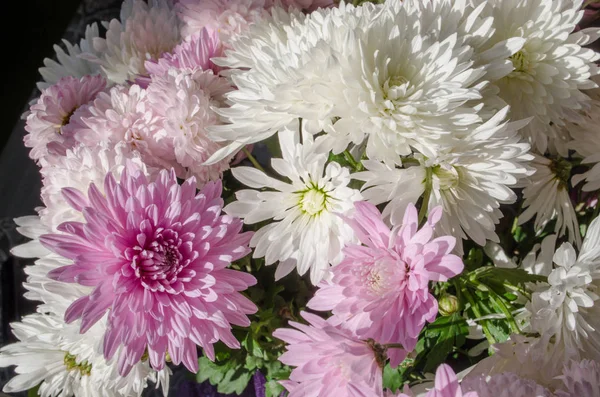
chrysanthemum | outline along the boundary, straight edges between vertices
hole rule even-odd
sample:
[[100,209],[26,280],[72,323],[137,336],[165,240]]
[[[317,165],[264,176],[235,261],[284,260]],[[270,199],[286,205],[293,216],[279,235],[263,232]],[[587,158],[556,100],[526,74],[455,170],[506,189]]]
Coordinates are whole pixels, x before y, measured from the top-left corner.
[[537,233],[541,233],[550,221],[555,220],[554,232],[560,235],[568,235],[569,241],[581,246],[581,238],[578,221],[569,194],[569,181],[571,173],[571,163],[559,157],[552,159],[536,155],[530,165],[536,169],[534,174],[525,180],[523,194],[524,200],[523,205],[524,211],[518,216],[518,223],[522,225],[535,217],[534,228]]
[[[565,128],[572,139],[568,144],[568,148],[574,150],[578,156],[583,157],[581,164],[590,167],[586,172],[577,175],[573,175],[571,181],[574,186],[585,180],[582,190],[586,192],[600,190],[600,141],[598,131],[598,126],[600,123],[600,89],[594,89],[586,92],[592,99],[589,109],[582,111],[582,119],[575,123],[566,123]],[[597,83],[600,79],[597,77],[593,79]]]
[[205,161],[223,146],[208,138],[206,131],[208,126],[219,124],[220,120],[213,107],[224,106],[224,95],[233,89],[227,80],[213,74],[212,70],[198,70],[194,71],[171,69],[166,74],[154,76],[147,90],[147,98],[149,110],[153,116],[152,132],[148,140],[150,155],[146,158],[148,162],[157,164],[165,168],[175,168],[179,178],[194,176],[200,187],[210,180],[220,179],[221,173],[229,168],[229,158],[210,165],[204,165]]
[[102,341],[101,327],[96,327],[84,335],[79,334],[77,326],[65,324],[56,314],[30,314],[20,322],[11,324],[13,332],[19,341],[3,347],[0,351],[0,367],[16,365],[16,375],[4,387],[3,391],[9,393],[26,391],[39,385],[38,394],[43,397],[127,397],[140,396],[150,381],[161,384],[165,392],[168,386],[168,370],[157,373],[149,368],[148,362],[136,364],[135,369],[126,377],[118,376],[115,363],[106,362],[98,346]]
[[427,224],[418,230],[418,215],[414,205],[410,204],[401,223],[390,230],[382,220],[381,215],[374,205],[364,202],[357,202],[354,216],[348,222],[363,245],[346,245],[343,250],[344,257],[341,263],[332,269],[333,277],[331,282],[323,282],[308,306],[313,310],[332,311],[334,316],[331,321],[350,329],[361,339],[372,339],[381,344],[401,344],[405,354],[395,353],[391,364],[395,366],[416,346],[417,338],[425,323],[433,321],[437,314],[438,306],[435,297],[429,293],[429,281],[445,281],[461,272],[463,268],[462,259],[450,253],[454,247],[455,237],[447,236],[432,239],[434,227],[442,215],[441,208],[432,209]]
[[[426,199],[429,207],[442,206],[445,214],[435,232],[439,235],[451,235],[465,239],[469,238],[484,247],[486,240],[500,242],[495,232],[495,227],[502,215],[499,209],[501,203],[513,203],[517,197],[510,187],[515,186],[520,179],[531,173],[528,163],[532,158],[528,153],[529,145],[518,141],[517,130],[523,126],[522,122],[507,123],[503,121],[509,109],[505,108],[483,124],[476,125],[464,140],[432,158],[415,157],[404,161],[406,168],[400,169],[371,160],[363,162],[367,170],[352,176],[367,183],[363,187],[363,194],[367,200],[377,205],[390,201],[383,212],[390,215],[392,223],[399,223],[407,204],[424,194],[428,195]],[[458,253],[462,252],[462,240],[458,239],[456,249]]]
[[553,259],[555,266],[548,278],[548,284],[543,283],[537,284],[532,293],[531,302],[527,304],[526,309],[531,313],[530,324],[531,331],[539,333],[542,341],[548,343],[555,361],[565,363],[569,359],[591,358],[596,359],[600,357],[600,338],[597,331],[600,327],[600,312],[599,297],[596,292],[600,278],[600,273],[597,266],[598,258],[598,229],[600,225],[600,220],[596,219],[590,225],[586,241],[578,258],[574,249],[569,243],[565,243],[557,249]]
[[93,40],[99,36],[99,26],[95,23],[86,27],[84,38],[77,44],[71,44],[67,40],[63,40],[66,51],[62,49],[59,45],[55,45],[56,60],[48,58],[43,59],[44,67],[38,69],[44,80],[37,83],[37,87],[41,91],[56,83],[62,78],[69,76],[79,78],[100,73],[100,66],[83,58],[80,54],[94,54],[93,44]]
[[75,189],[63,190],[66,200],[76,209],[82,212],[85,222],[65,222],[58,228],[62,233],[41,236],[41,241],[47,248],[73,261],[72,265],[65,266],[50,272],[49,277],[58,281],[81,284],[93,288],[92,293],[74,302],[66,312],[65,319],[69,323],[81,318],[81,332],[85,332],[109,311],[103,348],[105,357],[110,360],[122,344],[118,359],[119,374],[127,374],[147,351],[152,368],[163,369],[167,350],[174,364],[182,363],[194,373],[198,368],[196,345],[200,345],[208,357],[214,359],[213,344],[220,340],[233,349],[240,345],[231,332],[231,325],[248,326],[250,322],[246,315],[256,311],[255,305],[238,292],[255,283],[255,279],[247,274],[227,269],[228,264],[248,254],[249,233],[240,233],[243,222],[222,214],[221,182],[209,183],[197,195],[195,179],[190,178],[180,186],[174,173],[163,170],[155,180],[150,180],[132,165],[123,171],[119,182],[108,172],[104,182],[104,194],[92,183],[86,195]]
[[177,14],[182,22],[181,32],[183,37],[188,38],[206,29],[211,33],[218,33],[222,39],[226,44],[232,35],[238,34],[247,29],[249,25],[259,20],[266,15],[266,9],[272,2],[269,0],[179,0],[176,5]]
[[597,87],[590,77],[598,74],[599,69],[593,62],[600,57],[594,50],[581,47],[598,38],[597,30],[586,29],[573,33],[576,25],[582,16],[582,0],[533,0],[529,1],[513,0],[492,0],[488,2],[483,14],[494,17],[494,34],[488,42],[489,47],[510,37],[520,37],[526,40],[519,51],[510,57],[514,67],[513,72],[499,80],[493,82],[498,89],[498,94],[511,108],[511,119],[534,118],[521,132],[531,142],[534,149],[541,154],[553,146],[553,141],[560,138],[554,135],[553,124],[563,125],[563,121],[578,117],[577,111],[586,106],[589,99],[581,90]]
[[560,377],[563,383],[561,389],[556,392],[556,397],[595,397],[600,395],[600,364],[596,361],[584,360],[579,362],[573,361],[564,367],[562,375]]
[[109,92],[101,92],[94,102],[86,109],[86,113],[77,122],[77,137],[79,141],[89,146],[93,146],[102,143],[113,145],[125,142],[128,149],[137,151],[151,159],[148,153],[148,143],[152,134],[151,128],[154,121],[154,116],[150,110],[147,101],[147,92],[138,85],[134,84],[129,87],[119,86],[111,88]]
[[489,377],[481,375],[477,377],[466,377],[461,383],[461,387],[463,391],[469,391],[474,392],[476,396],[481,397],[551,397],[555,396],[549,390],[532,380],[523,378],[514,373],[508,372],[494,375]]
[[220,68],[212,62],[211,58],[223,55],[223,48],[216,32],[210,32],[203,28],[201,31],[191,36],[189,40],[185,41],[180,44],[171,52],[165,54],[157,60],[152,60],[146,61],[145,65],[146,69],[150,76],[158,76],[167,74],[169,69],[174,68],[191,72],[199,70],[211,70],[216,74],[219,72]]
[[298,123],[294,123],[290,130],[282,131],[279,136],[283,159],[272,159],[272,168],[283,177],[288,178],[290,182],[284,182],[266,175],[262,172],[250,167],[237,167],[232,169],[233,176],[246,186],[256,189],[270,189],[265,191],[255,190],[241,190],[235,193],[237,200],[226,207],[225,212],[244,219],[244,223],[251,224],[273,219],[271,223],[263,227],[253,236],[250,245],[255,248],[253,257],[265,257],[265,262],[268,266],[279,260],[275,278],[283,277],[296,268],[301,276],[310,270],[311,282],[316,285],[326,274],[331,264],[337,264],[341,258],[341,248],[353,238],[352,231],[337,214],[347,214],[353,207],[353,203],[361,198],[359,192],[349,187],[350,177],[348,170],[333,162],[326,165],[328,159],[327,155],[315,153],[312,138],[309,134],[303,134],[303,144],[299,144]]
[[[441,364],[436,371],[434,387],[422,396],[427,397],[480,397],[476,391],[466,391],[459,383],[457,376],[450,366],[446,364]],[[400,393],[397,397],[413,397],[413,393],[407,391],[404,393]]]
[[276,329],[272,335],[288,343],[287,350],[279,359],[284,364],[295,367],[292,371],[289,380],[280,382],[289,392],[289,397],[318,397],[325,396],[348,397],[381,397],[383,393],[382,386],[382,364],[373,347],[366,342],[357,340],[349,331],[336,327],[319,317],[313,314],[302,312],[302,316],[310,325],[306,325],[294,322],[289,323],[295,329]]
[[102,76],[85,76],[80,79],[68,76],[61,79],[55,84],[44,90],[36,103],[31,108],[26,122],[25,129],[28,133],[24,138],[25,146],[31,148],[30,157],[42,165],[46,161],[46,157],[50,155],[64,155],[65,151],[76,144],[74,132],[70,125],[71,120],[80,107],[84,107],[94,99],[106,86],[106,82]]
[[257,142],[267,138],[300,117],[306,130],[314,134],[331,124],[332,110],[336,105],[327,95],[341,87],[332,84],[335,75],[339,73],[339,61],[349,59],[345,43],[353,36],[353,32],[367,27],[380,7],[367,3],[360,7],[343,4],[339,8],[319,9],[308,16],[294,11],[286,12],[278,8],[272,9],[272,14],[231,40],[226,58],[214,59],[218,65],[231,68],[232,80],[237,89],[226,96],[232,106],[218,111],[230,124],[211,127],[212,139],[229,142],[228,146],[216,154],[211,161],[216,161],[229,155],[247,144]]
[[120,21],[114,18],[107,26],[106,39],[98,38],[94,40],[94,48],[101,56],[88,56],[89,59],[100,64],[107,78],[112,82],[122,84],[139,76],[146,75],[145,62],[151,59],[156,60],[166,53],[171,51],[180,43],[179,22],[173,7],[168,0],[151,0],[147,3],[142,0],[125,0],[121,8]]
[[79,191],[86,193],[91,183],[95,184],[102,193],[104,179],[107,173],[112,173],[118,181],[126,162],[134,162],[146,173],[147,169],[136,152],[129,152],[123,143],[112,146],[103,144],[90,147],[80,144],[66,151],[64,156],[58,157],[49,164],[43,166],[41,170],[43,186],[41,191],[41,195],[44,206],[39,212],[42,223],[50,230],[55,231],[61,223],[69,221],[83,221],[82,214],[66,202],[62,193],[63,188],[80,190]]

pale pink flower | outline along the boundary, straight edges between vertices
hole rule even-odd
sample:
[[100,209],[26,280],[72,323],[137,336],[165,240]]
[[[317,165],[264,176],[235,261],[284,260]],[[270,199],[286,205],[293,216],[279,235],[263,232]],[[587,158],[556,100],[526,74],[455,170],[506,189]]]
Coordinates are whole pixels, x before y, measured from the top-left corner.
[[40,242],[53,252],[73,261],[73,264],[52,270],[48,275],[51,279],[94,288],[91,294],[74,301],[64,315],[69,323],[81,318],[81,333],[85,332],[108,312],[107,329],[104,335],[104,356],[110,360],[122,344],[118,359],[119,374],[126,375],[147,351],[151,366],[160,371],[165,365],[165,355],[167,351],[175,364],[183,363],[192,372],[198,372],[197,345],[201,346],[208,357],[214,359],[213,344],[219,341],[234,349],[241,346],[231,331],[231,324],[247,327],[250,323],[247,315],[256,311],[255,305],[240,293],[256,282],[253,276],[226,268],[250,252],[248,245],[252,233],[241,233],[242,221],[222,214],[221,181],[208,184],[200,193],[196,193],[196,181],[192,178],[179,185],[174,172],[163,170],[155,180],[150,180],[130,162],[118,182],[110,172],[105,177],[103,195],[95,184],[91,184],[86,194],[76,189],[62,189],[65,200],[83,214],[84,222],[65,222],[58,227],[60,234],[41,235]]
[[30,157],[38,162],[44,163],[44,159],[49,155],[64,155],[67,149],[75,145],[76,141],[70,121],[78,116],[78,112],[89,103],[101,92],[106,88],[106,80],[100,76],[85,76],[80,79],[72,77],[64,77],[55,84],[43,90],[39,99],[31,108],[26,123],[25,129],[28,133],[24,139],[25,146],[31,148]]
[[288,343],[287,350],[279,359],[282,363],[296,368],[292,370],[289,380],[280,382],[289,392],[289,397],[320,397],[324,396],[347,397],[374,397],[383,395],[381,363],[373,347],[366,342],[358,340],[349,331],[333,325],[320,317],[310,313],[302,312],[302,317],[311,325],[306,325],[294,322],[289,323],[295,329],[276,329],[272,335]]
[[432,239],[435,225],[442,216],[442,207],[436,207],[430,212],[428,222],[418,231],[418,215],[414,205],[410,204],[406,210],[402,224],[390,230],[382,220],[381,214],[373,204],[358,201],[354,218],[347,221],[363,245],[348,245],[343,249],[344,257],[341,263],[332,269],[333,276],[332,281],[322,282],[318,291],[308,304],[311,309],[334,312],[331,320],[343,325],[363,339],[371,338],[381,344],[401,344],[404,349],[390,349],[388,353],[394,367],[416,346],[418,336],[425,323],[435,320],[438,309],[437,301],[429,291],[429,281],[445,281],[461,272],[463,268],[462,260],[458,256],[450,254],[456,242],[455,237],[445,236]]
[[463,391],[471,391],[476,393],[479,397],[553,397],[553,395],[549,390],[532,380],[523,378],[514,373],[507,372],[493,375],[489,377],[482,375],[475,377],[467,377],[461,383],[461,387]]
[[247,29],[249,25],[263,18],[267,13],[266,9],[272,4],[270,0],[179,0],[175,6],[178,16],[182,22],[181,33],[184,38],[190,37],[206,28],[210,33],[218,33],[225,44],[232,35],[236,35]]
[[[145,65],[146,69],[150,76],[161,76],[166,74],[172,68],[193,72],[199,70],[212,70],[216,75],[220,70],[220,68],[211,61],[211,58],[218,57],[223,55],[223,48],[216,32],[210,32],[206,29],[202,29],[201,31],[191,36],[189,40],[181,43],[171,52],[165,54],[156,61],[152,60],[146,61]],[[150,83],[147,79],[146,83]]]
[[223,146],[207,138],[206,127],[221,123],[219,117],[213,109],[222,105],[224,101],[224,94],[232,90],[227,80],[217,76],[210,70],[198,70],[193,72],[171,69],[164,75],[154,76],[147,90],[148,105],[154,117],[154,130],[148,143],[151,155],[149,160],[164,168],[174,168],[180,178],[195,176],[200,187],[208,181],[220,178],[222,172],[229,168],[229,158],[210,165],[203,164],[210,156]]
[[[473,391],[464,393],[463,390],[459,384],[457,377],[455,373],[450,366],[443,364],[437,368],[435,376],[434,388],[428,391],[425,397],[479,397],[478,393]],[[400,397],[405,397],[401,393]]]
[[119,145],[123,146],[122,152],[140,152],[144,163],[157,165],[148,148],[154,129],[155,117],[148,104],[146,90],[135,84],[129,87],[123,86],[115,86],[108,92],[101,92],[94,102],[86,110],[85,115],[78,120],[77,139],[88,146],[92,146],[100,144],[112,147]]
[[572,361],[564,367],[563,374],[559,377],[563,382],[563,386],[556,393],[556,397],[596,397],[600,396],[600,365],[598,362],[589,360],[578,361]]

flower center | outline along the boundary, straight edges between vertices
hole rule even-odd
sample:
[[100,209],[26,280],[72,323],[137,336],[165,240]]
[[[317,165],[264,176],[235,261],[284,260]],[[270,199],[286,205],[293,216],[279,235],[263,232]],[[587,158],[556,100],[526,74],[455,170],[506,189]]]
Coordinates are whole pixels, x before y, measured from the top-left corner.
[[408,268],[407,264],[400,260],[395,259],[391,257],[385,257],[375,261],[372,265],[360,268],[356,267],[357,276],[362,276],[363,282],[367,289],[371,293],[378,296],[385,296],[389,291],[397,290],[406,279],[410,269]]
[[182,271],[190,263],[191,253],[186,252],[184,239],[174,230],[165,230],[160,228],[156,230],[151,242],[144,233],[138,235],[139,246],[132,249],[133,253],[126,253],[126,257],[130,256],[131,262],[131,267],[134,271],[135,276],[139,279],[144,287],[154,292],[159,291],[165,291],[171,293],[179,293],[183,289],[181,281],[186,281],[189,272]]
[[56,132],[60,135],[62,135],[62,128],[69,124],[71,118],[77,109],[77,107],[74,107],[71,111],[62,118],[61,123]]
[[317,186],[312,186],[311,188],[301,193],[300,196],[299,204],[301,211],[311,216],[317,216],[327,208],[327,202],[329,197],[325,191],[316,187]]
[[83,376],[90,376],[91,372],[93,366],[86,361],[80,362],[82,363],[77,363],[77,358],[69,353],[65,353],[64,360],[64,364],[68,372],[69,371],[78,371]]
[[440,190],[449,190],[458,187],[460,179],[458,171],[455,167],[451,166],[447,167],[443,167],[439,165],[435,165],[432,169],[433,178],[437,188]]
[[513,72],[525,73],[529,72],[530,68],[530,62],[529,58],[524,50],[522,50],[509,57],[509,58],[513,64],[514,70]]
[[549,167],[552,172],[555,176],[555,177],[559,182],[559,189],[566,189],[568,186],[568,182],[570,178],[571,174],[572,164],[568,161],[562,158],[558,157],[559,158],[553,159]]
[[409,81],[405,76],[397,75],[387,79],[383,86],[383,89],[386,99],[393,101],[400,99],[406,96],[409,85]]

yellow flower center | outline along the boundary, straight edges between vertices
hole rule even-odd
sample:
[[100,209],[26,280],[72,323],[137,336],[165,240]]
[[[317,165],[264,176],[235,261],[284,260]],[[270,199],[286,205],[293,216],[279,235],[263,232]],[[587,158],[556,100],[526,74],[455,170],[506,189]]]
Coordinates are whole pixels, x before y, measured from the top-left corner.
[[92,367],[93,366],[86,361],[79,363],[78,364],[76,356],[69,353],[65,353],[64,360],[64,364],[68,371],[78,371],[83,376],[89,376],[91,373]]

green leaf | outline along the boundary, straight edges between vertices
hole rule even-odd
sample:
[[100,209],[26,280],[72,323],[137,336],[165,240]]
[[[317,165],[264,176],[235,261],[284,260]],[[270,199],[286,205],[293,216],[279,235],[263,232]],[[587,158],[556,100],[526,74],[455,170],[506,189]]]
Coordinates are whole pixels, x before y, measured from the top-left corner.
[[265,397],[279,397],[279,396],[284,390],[283,386],[282,386],[277,382],[273,380],[269,381],[265,384]]
[[235,393],[239,395],[243,393],[247,386],[253,374],[254,373],[248,371],[243,368],[236,368],[238,369],[231,368],[225,375],[221,381],[218,385],[217,389],[218,393],[229,394]]
[[417,364],[425,363],[421,366],[424,372],[434,372],[439,364],[443,363],[455,347],[460,348],[466,341],[465,337],[468,333],[468,325],[465,319],[457,312],[449,316],[443,316],[439,317],[432,323],[427,325],[422,335],[424,341],[424,345],[418,347],[423,350],[417,357]]
[[389,363],[383,368],[383,387],[390,390],[390,391],[395,392],[402,386],[404,382],[403,375],[403,370],[399,367],[392,369]]

